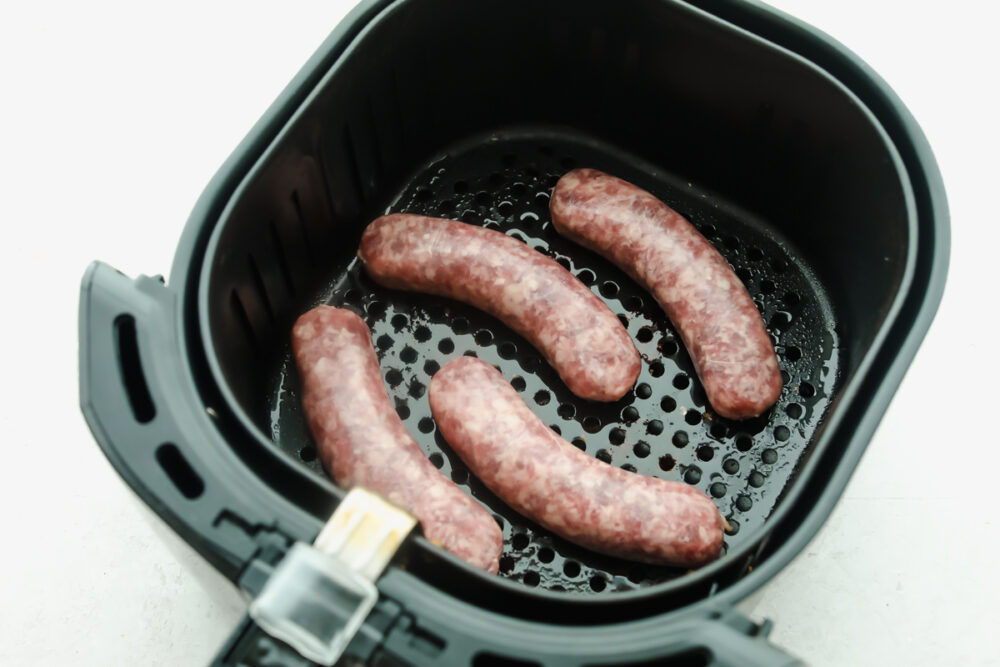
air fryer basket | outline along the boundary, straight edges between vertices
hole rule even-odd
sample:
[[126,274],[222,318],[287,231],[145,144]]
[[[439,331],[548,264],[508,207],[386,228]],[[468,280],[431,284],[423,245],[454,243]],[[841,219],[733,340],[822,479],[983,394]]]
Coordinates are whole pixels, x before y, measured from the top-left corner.
[[[763,223],[686,184],[649,178],[653,168],[604,146],[559,131],[534,129],[484,135],[446,152],[410,180],[390,210],[452,217],[505,232],[554,257],[598,293],[626,325],[645,361],[638,383],[625,399],[609,404],[575,398],[528,343],[488,315],[462,304],[380,288],[369,279],[351,253],[319,266],[324,302],[357,310],[370,326],[386,382],[399,414],[438,468],[492,510],[504,529],[506,546],[500,575],[549,590],[590,592],[631,590],[685,575],[685,571],[643,566],[594,554],[555,537],[515,513],[474,478],[436,430],[425,393],[433,372],[458,355],[475,355],[498,366],[540,417],[576,446],[604,461],[642,474],[689,482],[714,498],[732,527],[725,545],[738,545],[762,526],[802,456],[806,454],[836,387],[838,352],[836,326],[827,296],[811,271],[784,239],[776,238]],[[647,186],[682,211],[724,252],[755,296],[776,341],[786,387],[774,411],[758,419],[737,422],[713,415],[686,353],[662,311],[649,296],[611,264],[556,235],[548,217],[549,192],[561,173],[576,163],[599,167]],[[295,310],[283,298],[295,298],[288,265],[309,263],[305,256],[291,262],[278,237],[265,258],[254,258],[252,279],[226,276],[248,287],[230,292],[230,311],[212,306],[210,312],[222,318],[236,317],[250,348],[259,340],[286,339],[287,321],[276,313]],[[249,408],[276,445],[323,475],[303,414],[295,364],[285,344],[285,353],[264,372],[268,392],[251,389]],[[253,327],[248,313],[263,311],[282,321],[273,338]],[[258,267],[278,264],[270,291]],[[233,346],[236,335],[228,334],[219,348]],[[254,366],[237,357],[236,368]]]
[[[752,43],[741,62],[730,62],[718,25],[678,28],[675,11],[639,26],[631,14],[600,3],[575,10],[550,2],[547,13],[516,4],[504,13],[428,2],[403,4],[374,24],[244,182],[217,227],[205,258],[201,287],[210,358],[242,419],[296,459],[317,466],[287,349],[293,318],[318,301],[353,307],[367,318],[398,410],[433,461],[498,514],[508,539],[503,572],[531,587],[610,592],[661,582],[683,574],[596,557],[539,531],[485,491],[435,432],[425,394],[431,372],[459,354],[474,353],[498,365],[546,421],[594,456],[645,474],[688,481],[713,496],[734,527],[726,546],[755,543],[774,503],[814,446],[827,405],[836,398],[841,347],[848,375],[871,345],[906,274],[910,216],[908,194],[893,147],[857,101],[823,73],[762,43]],[[769,324],[787,381],[776,410],[749,424],[714,417],[668,322],[646,293],[606,262],[558,237],[549,223],[547,194],[558,177],[574,165],[600,167],[647,187],[697,223],[742,274]],[[613,405],[576,401],[527,343],[471,307],[377,288],[353,260],[362,226],[386,210],[442,215],[503,230],[561,260],[624,318],[647,363],[632,394]],[[670,54],[650,52],[656,36],[670,45]],[[498,50],[495,45],[519,40],[532,49]],[[445,5],[461,32],[440,24]],[[549,120],[577,123],[565,131],[541,123]],[[661,2],[638,3],[632,9],[665,9]]]
[[[367,320],[396,410],[435,465],[489,509],[503,527],[505,544],[500,576],[485,575],[419,538],[378,584],[383,598],[352,653],[370,657],[379,645],[405,662],[487,662],[505,655],[544,663],[612,662],[682,654],[691,660],[772,664],[781,657],[745,635],[756,628],[732,614],[731,607],[797,552],[830,510],[929,323],[939,297],[947,251],[946,215],[938,177],[920,133],[882,85],[826,41],[758,5],[637,0],[624,3],[400,0],[367,3],[345,21],[209,186],[182,239],[169,288],[148,279],[134,283],[97,265],[85,277],[81,311],[81,384],[85,411],[98,440],[132,486],[223,572],[254,593],[292,540],[310,540],[341,494],[321,471],[303,415],[288,335],[296,315],[321,302],[353,309]],[[436,432],[425,394],[431,376],[446,360],[470,353],[497,365],[546,424],[589,454],[634,472],[687,482],[710,494],[732,525],[721,560],[694,572],[643,566],[587,552],[548,533],[509,509],[474,478]],[[729,260],[754,296],[776,345],[785,385],[777,405],[761,418],[742,422],[717,417],[708,404],[684,349],[660,308],[620,270],[554,233],[548,215],[548,193],[560,175],[574,166],[595,166],[639,184],[687,216]],[[503,231],[556,259],[592,288],[624,322],[645,361],[635,390],[616,403],[598,404],[574,398],[531,346],[493,318],[456,302],[382,289],[366,277],[354,255],[363,225],[388,210],[455,218]],[[235,636],[224,661],[276,643],[246,628]],[[157,442],[142,454],[119,443]],[[107,346],[95,342],[101,326],[114,333]],[[633,642],[611,639],[625,627]],[[561,626],[558,641],[542,622]]]

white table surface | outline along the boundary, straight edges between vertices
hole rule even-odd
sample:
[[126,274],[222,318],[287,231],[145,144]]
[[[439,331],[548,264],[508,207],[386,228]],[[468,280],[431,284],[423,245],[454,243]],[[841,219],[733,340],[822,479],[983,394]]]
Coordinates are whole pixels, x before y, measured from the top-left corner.
[[[0,247],[4,317],[0,340],[4,356],[0,419],[4,456],[0,471],[3,536],[0,557],[0,665],[202,664],[211,658],[243,612],[243,600],[190,552],[171,553],[96,446],[77,408],[77,305],[79,281],[88,262],[99,257],[129,275],[167,273],[182,226],[199,193],[248,129],[352,4],[350,0],[271,2],[177,0],[164,5],[94,0],[5,4],[0,11],[0,205],[4,235]],[[774,0],[782,9],[825,30],[859,54],[894,87],[922,125],[938,157],[950,198],[953,242],[948,289],[936,320],[842,500],[822,532],[764,592],[755,615],[775,619],[774,641],[817,665],[905,665],[998,664],[997,507],[1000,445],[995,399],[998,385],[996,272],[1000,259],[998,96],[999,39],[986,2],[902,2]]]

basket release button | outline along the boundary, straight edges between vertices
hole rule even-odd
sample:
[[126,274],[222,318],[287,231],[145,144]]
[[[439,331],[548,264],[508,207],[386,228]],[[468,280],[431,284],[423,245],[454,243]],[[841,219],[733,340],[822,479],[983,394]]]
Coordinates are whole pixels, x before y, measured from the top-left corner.
[[356,488],[349,492],[311,545],[300,542],[293,545],[250,606],[249,614],[263,630],[290,645],[305,658],[324,665],[333,665],[359,630],[379,597],[374,583],[418,521],[414,517],[366,489]]

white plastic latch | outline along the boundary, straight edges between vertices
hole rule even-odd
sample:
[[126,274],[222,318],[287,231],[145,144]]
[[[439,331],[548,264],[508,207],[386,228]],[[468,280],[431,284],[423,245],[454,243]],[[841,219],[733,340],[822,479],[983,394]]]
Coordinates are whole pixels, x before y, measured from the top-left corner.
[[365,489],[355,488],[349,492],[311,545],[299,542],[292,546],[250,607],[249,614],[263,630],[290,645],[305,658],[324,665],[332,665],[338,660],[373,608],[378,597],[374,581],[378,578],[417,522],[416,518]]

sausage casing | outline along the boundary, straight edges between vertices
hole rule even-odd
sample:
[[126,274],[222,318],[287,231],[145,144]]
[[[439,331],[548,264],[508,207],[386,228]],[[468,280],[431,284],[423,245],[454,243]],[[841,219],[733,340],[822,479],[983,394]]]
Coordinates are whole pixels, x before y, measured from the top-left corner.
[[359,255],[372,279],[387,287],[427,293],[456,299],[490,313],[532,343],[555,369],[572,393],[586,399],[604,401],[618,400],[634,385],[640,370],[640,357],[626,330],[607,306],[592,292],[560,264],[503,233],[455,221],[405,214],[394,214],[378,218],[367,227],[362,236]]
[[317,444],[320,460],[339,485],[348,490],[357,484],[374,491],[417,517],[426,537],[472,564],[494,574],[498,571],[503,538],[499,527],[490,514],[436,469],[410,435],[394,410],[384,385],[368,327],[360,317],[350,311],[320,305],[302,315],[294,325],[292,337],[293,350],[302,381],[304,410]]
[[648,563],[693,567],[718,557],[723,541],[724,520],[712,500],[700,491],[684,483],[653,478],[629,472],[594,459],[559,437],[532,412],[515,390],[494,367],[477,358],[461,357],[448,363],[434,375],[429,390],[430,404],[438,429],[459,456],[486,486],[515,510],[570,541],[602,553]]
[[576,169],[565,174],[556,185],[549,205],[553,223],[559,233],[596,252],[615,263],[652,294],[676,328],[689,353],[712,406],[720,416],[737,419],[759,416],[777,401],[783,385],[775,352],[761,317],[747,290],[722,255],[682,216],[649,193],[625,181],[593,169]]

